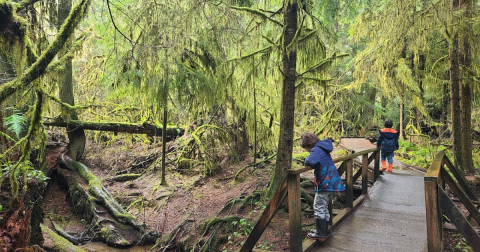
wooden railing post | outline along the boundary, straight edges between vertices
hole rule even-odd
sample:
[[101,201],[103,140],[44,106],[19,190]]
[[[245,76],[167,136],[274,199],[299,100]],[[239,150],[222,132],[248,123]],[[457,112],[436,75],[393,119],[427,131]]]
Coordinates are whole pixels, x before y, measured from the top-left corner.
[[441,170],[443,163],[444,152],[440,152],[435,158],[433,162],[427,172],[424,178],[425,198],[426,214],[427,236],[427,244],[428,252],[439,252],[443,251],[443,244],[442,240],[443,234],[443,218],[442,213],[439,202],[439,196],[438,192],[439,182],[441,182]]
[[289,218],[290,244],[290,252],[302,252],[302,240],[301,217],[301,203],[300,180],[300,174],[287,174],[288,194]]
[[380,175],[380,150],[378,149],[371,155],[375,155],[374,168],[374,183],[377,180]]
[[345,160],[346,164],[346,205],[348,208],[352,208],[353,206],[353,160],[351,157],[351,159]]
[[367,194],[368,192],[368,153],[362,156],[362,190],[362,194]]

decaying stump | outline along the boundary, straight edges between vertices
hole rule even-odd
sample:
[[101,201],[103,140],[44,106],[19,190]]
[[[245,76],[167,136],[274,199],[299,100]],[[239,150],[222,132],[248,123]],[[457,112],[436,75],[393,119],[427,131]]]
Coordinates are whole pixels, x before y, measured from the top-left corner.
[[30,238],[30,221],[32,213],[32,209],[26,209],[20,198],[17,198],[12,201],[8,210],[4,213],[0,222],[0,247],[4,252],[23,251],[45,251],[38,246],[29,246]]
[[101,240],[112,246],[128,246],[148,241],[142,241],[142,237],[151,237],[151,234],[145,235],[145,226],[137,222],[135,217],[123,209],[102,185],[101,180],[94,175],[85,165],[72,159],[66,155],[62,155],[62,161],[68,169],[58,169],[58,173],[65,181],[68,184],[69,192],[75,211],[82,214],[88,223],[91,223],[92,230],[95,231],[95,240]]

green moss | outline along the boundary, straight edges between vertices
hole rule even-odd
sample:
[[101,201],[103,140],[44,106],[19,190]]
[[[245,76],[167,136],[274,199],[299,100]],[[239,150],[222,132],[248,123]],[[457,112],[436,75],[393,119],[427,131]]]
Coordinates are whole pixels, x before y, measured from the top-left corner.
[[44,225],[40,224],[42,231],[43,232],[47,234],[52,240],[54,245],[53,250],[54,251],[62,252],[66,251],[79,252],[85,252],[84,250],[74,245],[64,238],[57,234],[53,231]]

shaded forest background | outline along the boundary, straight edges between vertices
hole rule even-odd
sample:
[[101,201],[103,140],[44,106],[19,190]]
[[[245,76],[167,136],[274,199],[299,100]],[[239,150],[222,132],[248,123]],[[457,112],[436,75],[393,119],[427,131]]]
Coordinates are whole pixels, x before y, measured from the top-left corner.
[[[479,1],[468,0],[434,1],[363,1],[335,0],[320,1],[272,0],[187,1],[71,0],[50,1],[28,0],[20,1],[0,0],[0,158],[2,189],[10,198],[21,198],[28,193],[30,181],[40,181],[35,186],[43,187],[51,176],[46,153],[60,143],[66,143],[64,154],[54,160],[66,170],[73,171],[89,182],[83,192],[99,200],[85,204],[110,205],[108,211],[119,223],[131,225],[139,232],[145,233],[145,227],[135,221],[103,191],[104,177],[91,175],[83,163],[88,163],[88,144],[115,145],[125,153],[142,145],[146,169],[130,176],[153,176],[159,180],[158,188],[171,186],[166,175],[180,172],[189,172],[205,178],[218,174],[226,166],[255,167],[267,161],[272,163],[268,175],[270,179],[261,194],[263,199],[269,199],[294,161],[293,152],[301,152],[297,140],[303,132],[313,132],[321,137],[376,137],[386,119],[391,119],[401,135],[400,155],[413,165],[427,168],[437,151],[445,149],[464,174],[478,176],[480,167],[479,143],[480,139],[479,37],[480,29]],[[68,187],[73,187],[81,180],[72,180]],[[244,169],[239,170],[231,179],[236,179]],[[147,152],[159,146],[157,154]]]

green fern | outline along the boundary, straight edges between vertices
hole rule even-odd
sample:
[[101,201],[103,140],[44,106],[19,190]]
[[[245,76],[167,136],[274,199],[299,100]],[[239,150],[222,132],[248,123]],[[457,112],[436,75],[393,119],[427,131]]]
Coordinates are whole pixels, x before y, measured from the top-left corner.
[[20,134],[24,128],[27,122],[27,119],[22,116],[18,111],[16,111],[10,116],[5,118],[5,126],[6,124],[8,130],[13,132],[16,134],[17,138],[20,138]]

